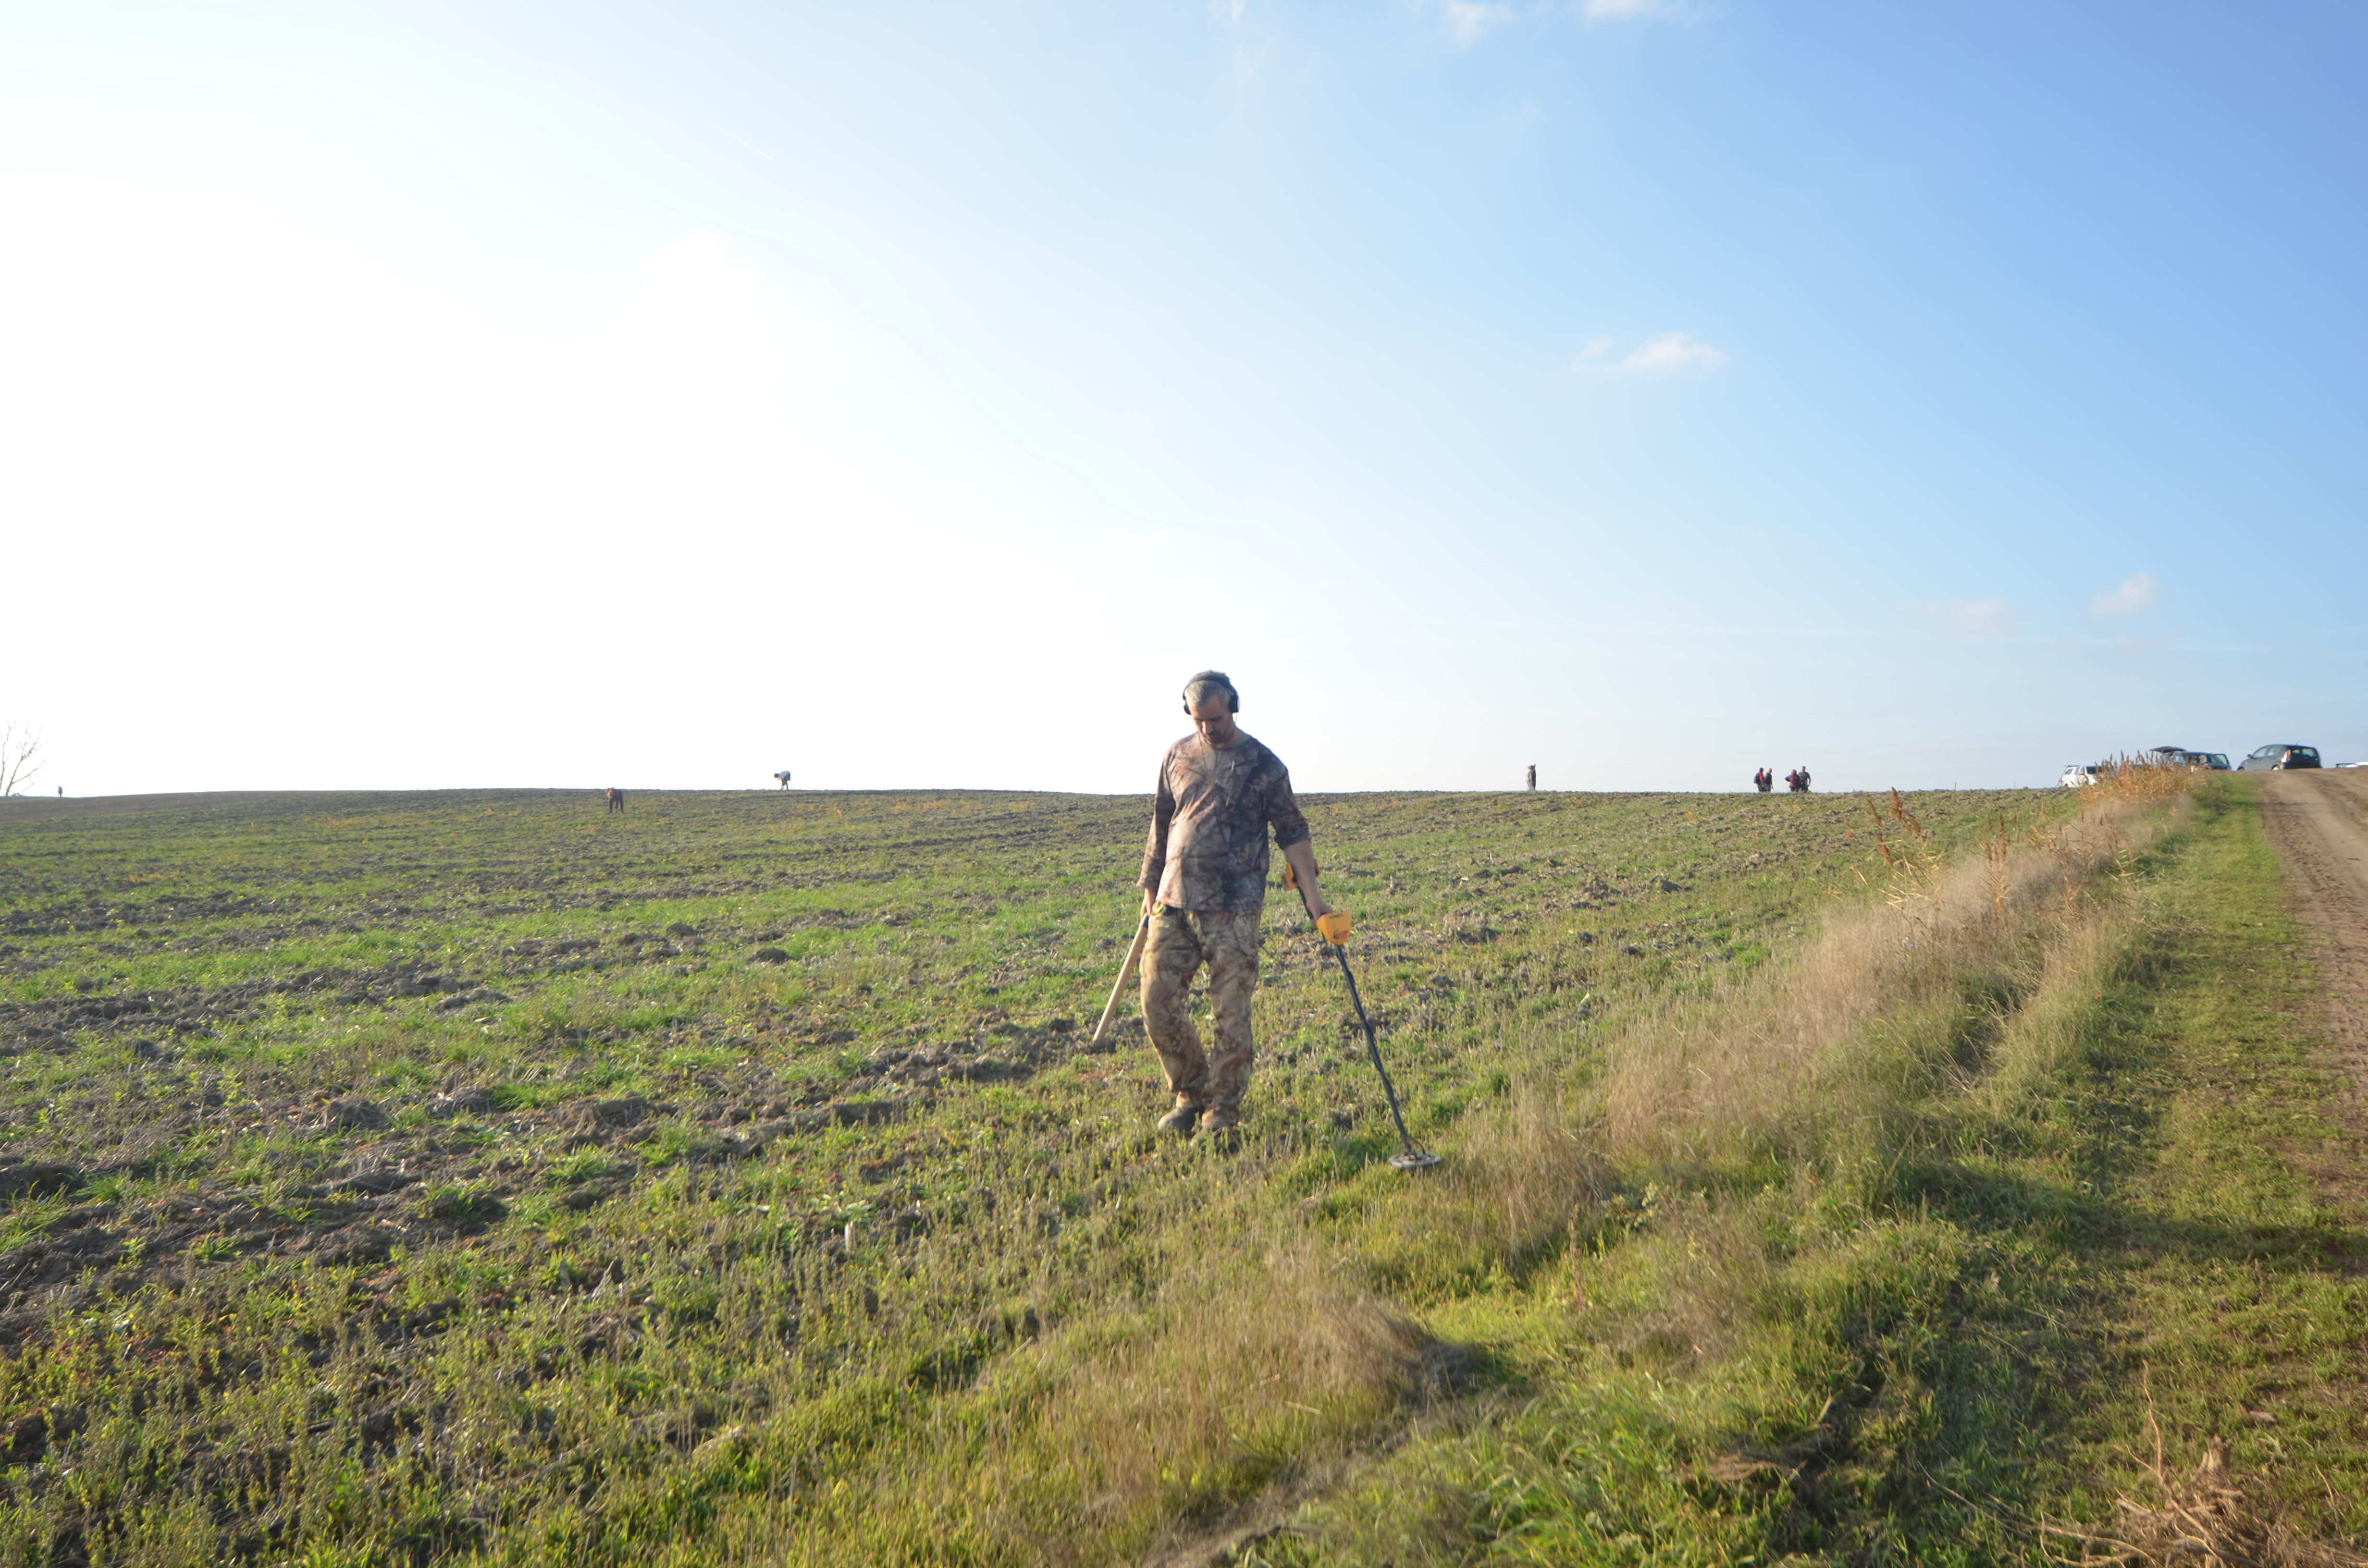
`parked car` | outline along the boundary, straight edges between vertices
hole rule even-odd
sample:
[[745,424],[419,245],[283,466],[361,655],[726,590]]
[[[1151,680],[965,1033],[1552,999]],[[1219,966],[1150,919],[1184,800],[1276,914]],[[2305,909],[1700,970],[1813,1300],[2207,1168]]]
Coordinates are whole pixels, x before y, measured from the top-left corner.
[[2315,747],[2292,744],[2271,744],[2257,748],[2239,766],[2239,770],[2259,771],[2319,768],[2322,765],[2319,755]]
[[2232,770],[2232,765],[2227,754],[2214,753],[2192,754],[2200,760],[2198,765],[2212,770],[2220,771]]
[[2214,770],[2232,770],[2226,754],[2206,753],[2173,746],[2159,746],[2151,749],[2147,755],[2166,765],[2192,767]]
[[2058,783],[2063,787],[2094,786],[2097,781],[2096,776],[2100,770],[2099,765],[2066,765]]

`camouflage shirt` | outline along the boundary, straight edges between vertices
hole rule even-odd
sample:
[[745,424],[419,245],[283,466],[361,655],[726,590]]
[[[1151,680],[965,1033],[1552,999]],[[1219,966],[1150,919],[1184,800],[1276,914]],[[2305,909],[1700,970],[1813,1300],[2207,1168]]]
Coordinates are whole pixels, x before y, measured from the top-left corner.
[[1269,868],[1268,827],[1277,846],[1284,848],[1311,838],[1283,764],[1265,745],[1245,733],[1231,747],[1215,748],[1196,733],[1172,744],[1162,762],[1139,886],[1154,892],[1159,903],[1191,911],[1257,910],[1262,906]]

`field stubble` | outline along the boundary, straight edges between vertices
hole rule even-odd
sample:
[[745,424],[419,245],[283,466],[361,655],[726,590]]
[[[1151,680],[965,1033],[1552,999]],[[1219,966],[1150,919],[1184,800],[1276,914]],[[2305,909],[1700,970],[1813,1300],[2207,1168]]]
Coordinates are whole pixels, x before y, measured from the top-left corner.
[[1130,925],[1141,803],[1038,795],[637,796],[624,819],[552,796],[268,797],[0,815],[0,1029],[8,1056],[0,1300],[6,1553],[17,1561],[1079,1562],[1238,1544],[1244,1561],[1617,1559],[1651,1538],[1724,1551],[1874,1540],[1915,1420],[1864,1392],[1871,1360],[1900,1353],[1898,1314],[1968,1268],[1964,1239],[1900,1218],[2077,1039],[2083,999],[2115,950],[2116,896],[2174,809],[2137,778],[2068,810],[2051,798],[1353,797],[1310,801],[1329,893],[1355,912],[1375,1018],[1443,1170],[1412,1182],[1382,1165],[1393,1139],[1315,938],[1273,902],[1249,1146],[1229,1161],[1154,1141],[1158,1077],[1136,1024],[1100,1055],[1082,1039]]

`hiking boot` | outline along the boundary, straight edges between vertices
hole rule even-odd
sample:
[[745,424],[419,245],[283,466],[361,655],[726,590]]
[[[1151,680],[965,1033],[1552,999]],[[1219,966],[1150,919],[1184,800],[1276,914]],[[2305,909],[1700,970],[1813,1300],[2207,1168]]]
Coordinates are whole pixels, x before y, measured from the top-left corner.
[[1190,1137],[1203,1115],[1203,1108],[1196,1104],[1179,1103],[1157,1120],[1156,1126],[1160,1132]]

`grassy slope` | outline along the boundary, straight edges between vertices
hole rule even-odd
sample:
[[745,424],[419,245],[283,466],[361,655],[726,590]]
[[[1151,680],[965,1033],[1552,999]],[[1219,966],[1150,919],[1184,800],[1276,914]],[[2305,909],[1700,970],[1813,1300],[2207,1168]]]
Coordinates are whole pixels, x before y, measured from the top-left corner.
[[[12,1203],[15,1349],[0,1375],[15,1467],[0,1479],[18,1558],[393,1560],[476,1551],[501,1559],[1099,1560],[1216,1528],[1269,1482],[1319,1494],[1244,1557],[1279,1561],[1723,1561],[1773,1554],[2030,1556],[2032,1520],[2095,1517],[2134,1476],[2142,1358],[2175,1446],[2221,1429],[2323,1533],[2362,1529],[2326,1498],[2361,1495],[2360,1290],[2344,1267],[2357,1218],[2325,1206],[2289,1156],[2331,1139],[2275,871],[2238,784],[2132,869],[2068,938],[2033,931],[1900,998],[1861,1060],[1907,1112],[1670,1158],[1614,1146],[1558,1176],[1508,1152],[1568,1143],[1622,1040],[1655,1038],[1674,1008],[1740,1009],[1870,861],[1859,806],[1822,801],[1396,796],[1322,802],[1319,846],[1426,1134],[1457,1156],[1455,1180],[1411,1186],[1375,1162],[1390,1144],[1333,992],[1303,933],[1271,937],[1253,1148],[1230,1164],[1160,1153],[1140,1131],[1156,1085],[1144,1056],[1075,1050],[1125,924],[1136,808],[1046,797],[643,798],[622,823],[547,797],[288,802],[0,824],[0,985],[12,999],[9,1148],[86,1172],[83,1191]],[[1919,797],[1942,845],[1966,846],[1983,812],[2031,800]],[[324,1097],[366,1092],[393,1126],[324,1126]],[[796,1108],[882,1103],[894,1122],[808,1128]],[[160,1012],[77,1022],[72,1007],[137,986]],[[584,1105],[633,1092],[652,1108],[613,1132],[579,1120]],[[365,1164],[429,1176],[381,1199],[336,1186]],[[438,1087],[495,1089],[485,1107],[429,1114]],[[338,1263],[309,1238],[382,1238]]]
[[[857,1559],[908,1553],[992,1559],[1121,1551],[1368,1430],[1404,1392],[1405,1331],[1307,1259],[1304,1204],[1355,1206],[1399,1179],[1375,1163],[1391,1142],[1335,987],[1304,931],[1270,937],[1251,1149],[1230,1164],[1178,1159],[1145,1137],[1156,1074],[1140,1044],[1098,1058],[1076,1049],[1131,923],[1139,801],[982,795],[637,797],[622,819],[573,796],[419,796],[11,805],[0,826],[0,971],[7,1153],[80,1172],[81,1188],[11,1203],[16,1245],[0,1258],[13,1555],[163,1562],[337,1550],[360,1562],[483,1551],[501,1558],[706,1555],[744,1538]],[[1423,1128],[1440,1137],[1506,1090],[1508,1027],[1557,1027],[1577,1048],[1608,1019],[1761,960],[1803,930],[1863,850],[1850,801],[1535,795],[1370,797],[1312,803],[1329,888],[1360,917],[1360,964]],[[1964,795],[1927,803],[1944,834],[2026,798]],[[1230,1311],[1259,1313],[1227,1335],[1179,1333]],[[643,1096],[615,1126],[586,1114]]]
[[2357,1148],[2339,1134],[2279,869],[2241,782],[2207,790],[2193,819],[2136,859],[2088,939],[2063,943],[2044,973],[1967,975],[2010,1008],[1977,1074],[1945,1084],[1873,1181],[1748,1185],[1718,1178],[1660,1197],[1665,1212],[1490,1298],[1447,1295],[1430,1317],[1510,1350],[1499,1396],[1435,1413],[1385,1460],[1242,1554],[1243,1562],[1737,1562],[1798,1552],[1855,1560],[2038,1561],[2073,1549],[2042,1526],[2112,1527],[2116,1496],[2161,1501],[2140,1465],[2154,1445],[2148,1386],[2174,1473],[2184,1474],[2209,1436],[2225,1436],[2258,1499],[2305,1532],[2359,1542],[2368,1532],[2368,1296],[2361,1212],[2312,1171],[2357,1162]]

